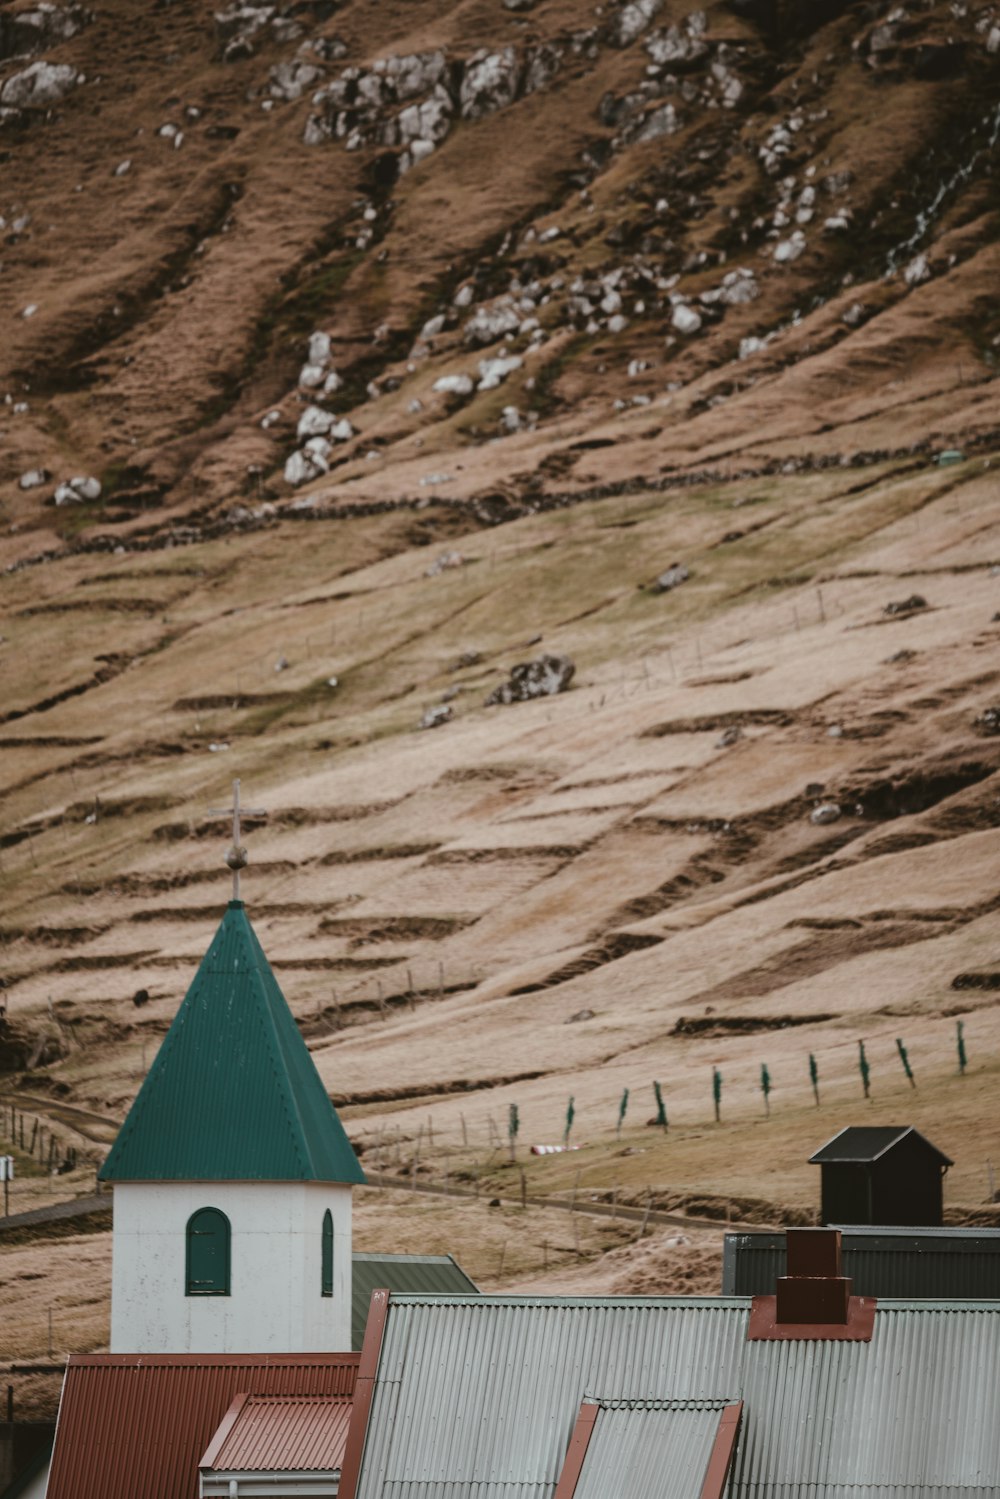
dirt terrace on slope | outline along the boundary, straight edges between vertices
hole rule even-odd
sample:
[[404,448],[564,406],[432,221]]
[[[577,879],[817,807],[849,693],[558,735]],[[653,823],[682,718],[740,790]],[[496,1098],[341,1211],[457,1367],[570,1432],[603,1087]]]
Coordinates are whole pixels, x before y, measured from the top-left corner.
[[[651,1188],[761,1197],[778,1213],[811,1205],[816,1187],[798,1131],[828,1128],[812,1116],[806,1059],[816,1054],[832,1129],[852,1096],[854,1114],[917,1117],[958,1164],[947,1180],[954,1205],[981,1203],[991,1127],[973,1105],[996,1063],[994,995],[999,742],[982,716],[997,699],[998,516],[989,467],[982,461],[827,472],[596,501],[457,538],[464,564],[426,577],[427,548],[379,556],[396,523],[340,519],[302,531],[284,526],[167,553],[183,570],[136,555],[116,558],[91,588],[93,559],[77,556],[8,578],[10,650],[26,667],[0,740],[9,816],[4,834],[6,1065],[30,1071],[30,1085],[121,1116],[207,944],[226,894],[224,808],[232,774],[243,777],[252,862],[243,886],[254,921],[326,1081],[360,1144],[387,1168],[494,1171],[511,1102],[519,1104],[525,1143],[559,1141],[570,1094],[591,1180]],[[157,593],[169,601],[114,617],[120,673],[39,710],[79,668],[85,641],[62,602]],[[542,648],[574,657],[572,690],[535,703],[485,709],[482,700],[513,662]],[[698,1165],[715,1065],[724,1075],[725,1158]],[[691,1146],[642,1132],[656,1078]],[[650,592],[648,578],[677,554],[691,567],[691,579],[669,595]],[[616,1109],[625,1087],[633,1098],[625,1135],[642,1155],[614,1167]],[[453,720],[430,732],[415,727],[424,709],[452,690]],[[976,1079],[955,1077],[955,1020],[963,1016]],[[791,1131],[780,1159],[756,1143],[787,1109]],[[856,1066],[859,1037],[873,1065],[875,1105],[862,1102]],[[760,1065],[774,1078],[771,1123],[761,1124]],[[919,1087],[906,1086],[895,1037],[906,1042]],[[537,1181],[561,1180],[559,1163],[537,1162]],[[832,802],[837,820],[813,822],[813,811]],[[885,611],[918,593],[926,605]]]
[[[1,1080],[64,1107],[53,1125],[86,1158],[99,1159],[174,1013],[227,898],[225,807],[234,774],[244,782],[250,912],[323,1076],[369,1164],[517,1195],[505,1134],[514,1103],[530,1195],[591,1193],[703,1216],[809,1222],[818,1192],[808,1153],[846,1122],[914,1123],[957,1162],[945,1181],[949,1214],[988,1214],[997,1060],[998,582],[995,79],[985,7],[848,8],[817,31],[779,39],[713,4],[703,34],[673,0],[625,46],[619,15],[561,0],[522,17],[493,3],[380,5],[377,37],[363,2],[279,16],[234,63],[209,12],[112,0],[76,35],[36,54],[87,75],[63,101],[5,122],[0,491],[4,565],[0,704]],[[515,99],[453,123],[433,155],[396,177],[401,146],[371,140],[400,111],[384,105],[359,144],[303,144],[316,90],[380,59],[445,50],[453,92],[477,51],[510,47],[520,61]],[[546,649],[576,661],[571,691],[534,704],[483,707],[510,667]],[[329,472],[293,488],[282,476],[310,404],[358,433],[329,451]],[[521,360],[498,385],[455,397],[432,387],[498,357]],[[298,385],[311,334],[327,334],[340,389]],[[271,68],[299,60],[323,73],[297,100],[274,98]],[[80,1323],[99,1342],[101,1254],[95,1236]],[[55,484],[76,474],[101,478],[100,500],[55,507]],[[571,1095],[579,1153],[528,1159],[528,1144],[560,1142]],[[670,25],[686,59],[660,65],[648,48]],[[650,585],[676,559],[692,576],[667,595]],[[654,1078],[663,1086],[671,1132],[651,1128]],[[447,696],[454,718],[431,732],[416,724]],[[872,1102],[861,1096],[857,1041],[872,1063]],[[501,333],[483,320],[515,305],[522,324]],[[970,1070],[957,1076],[956,1022],[964,1023]],[[713,1121],[712,1069],[722,1073],[722,1124]],[[702,320],[691,334],[675,327],[678,306]],[[809,1089],[808,1054],[820,1067],[820,1106]],[[4,58],[0,86],[33,59]],[[537,1255],[502,1276],[540,1274]],[[774,1081],[765,1118],[759,1068]]]

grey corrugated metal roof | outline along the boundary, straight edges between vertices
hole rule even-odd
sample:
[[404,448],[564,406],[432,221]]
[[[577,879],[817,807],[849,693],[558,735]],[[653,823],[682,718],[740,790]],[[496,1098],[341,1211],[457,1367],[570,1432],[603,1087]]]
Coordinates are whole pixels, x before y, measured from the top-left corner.
[[352,1350],[361,1350],[372,1292],[375,1288],[388,1288],[392,1293],[465,1295],[478,1293],[478,1288],[451,1255],[382,1254],[355,1252],[352,1256]]
[[725,1401],[632,1401],[602,1400],[573,1499],[670,1499],[695,1499],[701,1490]]
[[839,1341],[746,1341],[749,1299],[540,1299],[483,1296],[478,1298],[390,1297],[357,1499],[551,1499],[584,1393],[609,1390],[630,1399],[744,1399],[744,1410],[729,1490],[730,1499],[996,1499],[1000,1481],[1000,1303],[879,1303],[871,1343]]
[[834,1163],[867,1164],[878,1159],[907,1136],[913,1136],[944,1164],[950,1166],[953,1162],[914,1128],[901,1126],[889,1127],[845,1127],[809,1158],[809,1163],[817,1164]]
[[[926,1229],[875,1227],[841,1229],[843,1274],[852,1278],[854,1294],[878,1297],[1000,1299],[1000,1229]],[[777,1277],[786,1274],[786,1238],[784,1233],[727,1233],[724,1243],[722,1293],[738,1295],[773,1294]]]

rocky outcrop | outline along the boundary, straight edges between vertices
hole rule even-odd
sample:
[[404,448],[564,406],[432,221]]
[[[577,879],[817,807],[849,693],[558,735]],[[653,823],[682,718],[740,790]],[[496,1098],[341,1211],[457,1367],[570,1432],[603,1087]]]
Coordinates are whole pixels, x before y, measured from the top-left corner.
[[55,44],[71,39],[93,20],[93,14],[80,5],[61,6],[44,0],[34,6],[16,13],[0,14],[0,60],[33,54]]
[[351,151],[370,144],[399,149],[398,170],[404,173],[431,154],[448,135],[457,120],[474,121],[511,104],[517,98],[546,87],[561,66],[562,49],[549,43],[518,49],[510,45],[497,50],[479,49],[465,59],[448,57],[443,50],[386,57],[367,68],[349,67],[313,95],[314,112],[308,117],[303,138],[308,146],[339,139]]
[[508,680],[496,688],[485,700],[485,705],[512,704],[563,692],[568,688],[575,673],[575,665],[569,657],[555,654],[544,654],[531,661],[515,665],[511,670]]
[[243,3],[236,0],[226,10],[216,13],[214,18],[216,32],[222,44],[221,58],[223,62],[234,63],[254,55],[259,45],[266,40],[285,42],[296,40],[303,36],[303,27],[298,21],[280,11],[277,6],[268,4],[255,4],[248,0]]
[[83,80],[75,67],[67,64],[52,64],[42,59],[9,77],[0,88],[0,105],[5,111],[18,110],[31,110],[48,107],[61,101]]

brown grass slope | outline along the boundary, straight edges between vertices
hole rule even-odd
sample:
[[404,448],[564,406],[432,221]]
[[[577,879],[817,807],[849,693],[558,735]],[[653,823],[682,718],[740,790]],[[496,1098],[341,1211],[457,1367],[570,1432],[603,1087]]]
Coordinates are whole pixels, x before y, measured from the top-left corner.
[[[646,42],[688,13],[669,2],[637,41],[618,46],[619,11],[545,2],[525,17],[491,4],[394,6],[297,9],[230,64],[210,10],[113,2],[43,56],[87,75],[59,105],[4,124],[3,529],[0,942],[6,1012],[0,1082],[82,1154],[76,1177],[19,1186],[25,1201],[83,1191],[177,1006],[226,899],[224,806],[235,774],[249,803],[247,904],[318,1065],[369,1165],[482,1190],[478,1202],[420,1201],[420,1232],[467,1253],[484,1282],[527,1283],[621,1239],[574,1239],[558,1209],[506,1207],[487,1229],[489,1195],[521,1192],[505,1146],[509,1106],[518,1104],[528,1198],[578,1194],[753,1221],[809,1218],[818,1195],[808,1153],[846,1121],[914,1122],[957,1161],[945,1187],[953,1216],[987,1212],[998,1048],[999,625],[996,361],[995,55],[985,9],[845,7],[813,33],[776,36],[720,5],[708,7],[704,53],[655,75]],[[453,77],[503,46],[559,62],[542,87],[454,127],[432,156],[396,178],[396,145],[303,144],[314,86],[291,103],[267,94],[277,64],[316,57],[325,82],[384,57],[445,49]],[[357,429],[321,477],[294,492],[281,475],[311,393],[296,388],[309,334],[321,330],[345,384],[324,405]],[[717,1250],[637,1246],[602,1270],[602,1286],[701,1285]],[[511,665],[544,649],[573,656],[572,690],[532,704],[483,707]],[[93,1234],[80,1284],[51,1282],[84,1344],[102,1341],[106,1240]],[[454,401],[432,385],[503,351],[522,360],[501,385]],[[539,325],[473,347],[467,320],[514,303]],[[370,1241],[415,1233],[414,1203],[381,1194]],[[48,504],[57,480],[98,474],[102,499],[79,507]],[[37,1250],[19,1246],[2,1292],[21,1317]],[[527,1160],[527,1145],[560,1140],[571,1095],[579,1154]],[[714,295],[738,266],[753,272],[754,298],[728,306]],[[677,111],[674,133],[635,140],[666,102]],[[667,595],[649,585],[676,558],[692,576]],[[670,1133],[649,1129],[655,1078],[667,1099]],[[694,336],[673,328],[676,296],[704,319]],[[777,168],[760,156],[781,123],[791,145]],[[447,697],[452,721],[420,733],[421,713]],[[615,333],[600,299],[618,287],[627,324]],[[859,1038],[873,1066],[870,1103],[856,1071]],[[799,227],[807,248],[787,262],[773,253]],[[963,1020],[970,1070],[957,1075],[955,1024]],[[713,1122],[711,1075],[723,1073],[722,1124]],[[17,485],[32,466],[53,474],[39,489]],[[743,91],[730,109],[717,92],[734,75]],[[299,50],[338,37],[342,58]],[[809,1052],[820,1066],[820,1106],[809,1089]],[[23,1351],[44,1351],[38,1316]],[[7,57],[0,83],[32,61]],[[760,1065],[774,1080],[765,1118]],[[459,564],[428,574],[445,549]]]

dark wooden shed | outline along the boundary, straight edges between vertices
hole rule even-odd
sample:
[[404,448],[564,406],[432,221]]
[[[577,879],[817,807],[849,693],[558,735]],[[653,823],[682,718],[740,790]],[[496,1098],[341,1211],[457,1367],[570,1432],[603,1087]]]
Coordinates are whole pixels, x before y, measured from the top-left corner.
[[942,1225],[942,1185],[944,1172],[954,1163],[912,1127],[846,1127],[809,1158],[821,1167],[821,1220],[823,1224],[895,1225],[933,1227]]

